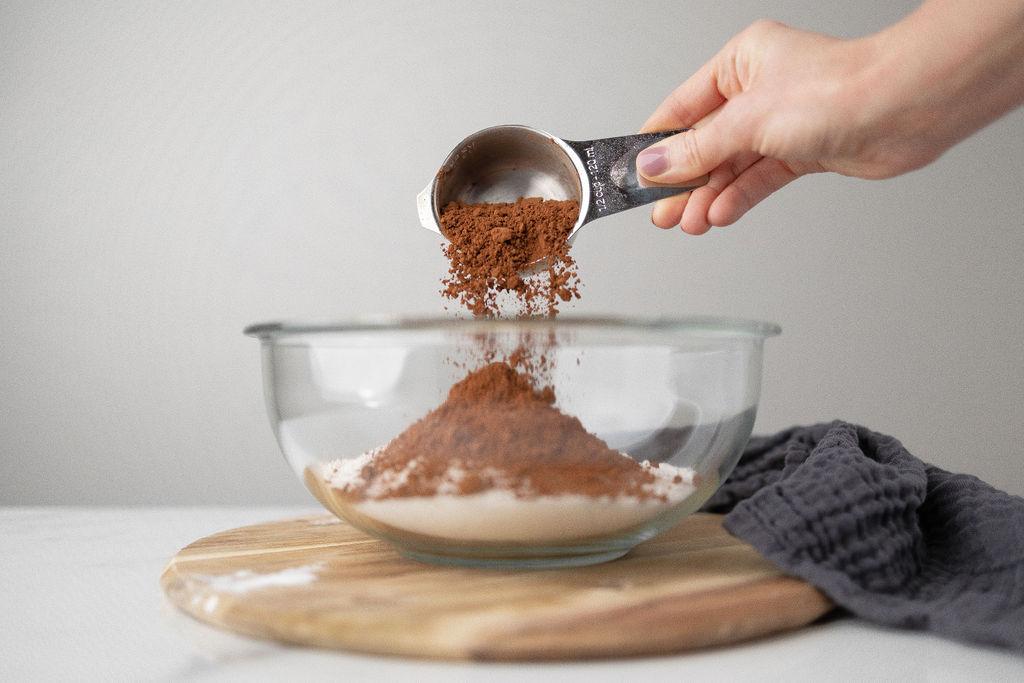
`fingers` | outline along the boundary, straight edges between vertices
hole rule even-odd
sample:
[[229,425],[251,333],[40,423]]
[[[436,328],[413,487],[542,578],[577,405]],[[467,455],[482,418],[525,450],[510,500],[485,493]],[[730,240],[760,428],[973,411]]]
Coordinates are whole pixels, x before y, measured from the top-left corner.
[[702,124],[698,127],[665,139],[645,149],[638,154],[636,163],[639,174],[646,179],[659,184],[676,184],[701,176],[712,171],[728,160],[753,150],[752,128],[739,118],[744,112],[743,107],[734,105],[735,100],[708,115],[704,116]]
[[713,226],[708,217],[709,209],[716,199],[727,186],[732,177],[722,173],[712,174],[707,185],[696,190],[660,200],[653,205],[651,219],[653,223],[664,230],[678,225],[683,231],[693,235],[705,234]]
[[[718,89],[716,73],[713,59],[671,93],[641,128],[641,132],[661,131],[677,128],[690,128],[698,124],[703,125],[712,119],[726,99]],[[681,151],[687,141],[680,141],[674,136],[641,152],[637,158],[637,168],[642,177],[661,183],[679,183],[698,177],[712,169],[684,176],[686,169],[695,164],[688,163],[687,155]]]
[[709,206],[706,217],[709,225],[726,226],[735,222],[751,209],[774,192],[800,176],[783,162],[769,158],[762,158],[740,174],[720,192]]
[[691,193],[681,214],[679,224],[683,231],[695,235],[705,234],[714,224],[710,210],[724,193],[728,196],[730,188],[743,174],[746,170],[757,162],[759,156],[755,154],[744,154],[728,164],[721,165],[712,172],[707,185]]
[[667,229],[678,225],[684,232],[694,235],[704,234],[713,226],[726,226],[735,222],[762,200],[807,171],[792,168],[779,161],[752,154],[745,154],[713,171],[707,185],[692,192],[661,200],[652,207],[652,222],[660,228]]
[[644,124],[639,132],[651,132],[692,127],[724,103],[726,99],[719,90],[713,62],[709,62],[673,91],[659,106]]
[[651,220],[654,225],[662,229],[669,229],[680,226],[681,219],[687,203],[692,193],[685,193],[656,201],[653,205],[651,215]]

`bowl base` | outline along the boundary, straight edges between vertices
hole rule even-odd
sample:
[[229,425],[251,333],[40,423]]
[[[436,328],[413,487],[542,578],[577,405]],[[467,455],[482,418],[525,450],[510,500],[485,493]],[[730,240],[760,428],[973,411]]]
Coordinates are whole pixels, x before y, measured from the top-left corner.
[[621,548],[583,553],[568,554],[508,556],[458,555],[433,553],[402,547],[392,543],[393,549],[403,556],[420,562],[448,566],[502,570],[547,569],[587,566],[602,563],[624,557],[633,547]]

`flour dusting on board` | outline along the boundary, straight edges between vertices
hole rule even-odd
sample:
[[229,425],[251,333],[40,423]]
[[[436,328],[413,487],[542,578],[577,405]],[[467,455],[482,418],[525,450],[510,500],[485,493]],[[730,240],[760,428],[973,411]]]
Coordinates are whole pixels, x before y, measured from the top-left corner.
[[211,589],[216,592],[236,594],[243,594],[255,590],[276,587],[290,587],[310,584],[316,580],[318,572],[324,568],[325,563],[321,562],[315,564],[289,568],[277,572],[262,574],[256,573],[250,570],[241,570],[229,575],[219,575],[203,577]]

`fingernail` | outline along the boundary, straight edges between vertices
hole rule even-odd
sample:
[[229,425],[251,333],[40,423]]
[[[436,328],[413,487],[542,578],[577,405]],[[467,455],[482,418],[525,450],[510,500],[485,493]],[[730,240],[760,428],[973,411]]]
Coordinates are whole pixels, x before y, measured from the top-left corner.
[[638,155],[636,159],[636,165],[641,174],[649,177],[659,175],[665,172],[669,167],[668,157],[665,149],[659,146],[655,146],[643,150]]

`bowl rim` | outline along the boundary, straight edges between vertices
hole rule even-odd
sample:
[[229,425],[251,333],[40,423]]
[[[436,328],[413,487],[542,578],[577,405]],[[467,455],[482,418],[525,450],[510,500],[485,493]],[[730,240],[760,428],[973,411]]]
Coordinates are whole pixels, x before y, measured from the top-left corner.
[[268,342],[287,336],[346,333],[421,331],[430,330],[458,331],[462,330],[497,331],[515,328],[572,329],[601,327],[611,330],[648,330],[653,332],[735,338],[751,338],[762,339],[779,335],[783,331],[777,323],[743,318],[696,315],[692,316],[667,316],[657,317],[602,315],[580,316],[568,316],[506,319],[502,318],[460,318],[433,316],[371,316],[342,321],[271,321],[252,324],[243,329],[243,334]]

